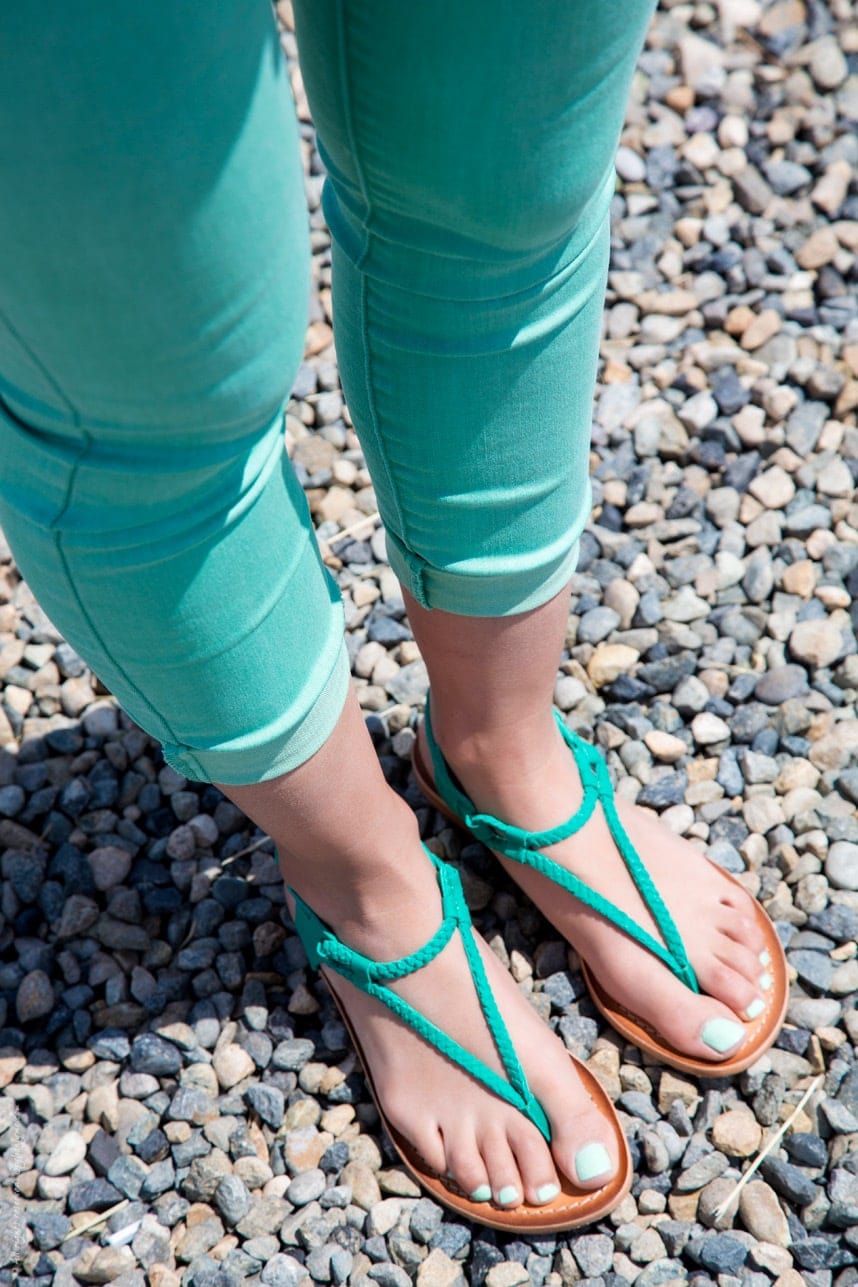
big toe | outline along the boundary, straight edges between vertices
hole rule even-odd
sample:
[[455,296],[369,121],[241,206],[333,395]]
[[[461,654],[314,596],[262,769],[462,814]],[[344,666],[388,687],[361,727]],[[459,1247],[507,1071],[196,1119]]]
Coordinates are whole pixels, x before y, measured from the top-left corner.
[[737,1013],[722,1002],[709,995],[692,993],[684,984],[671,976],[669,982],[664,982],[659,1005],[645,1006],[643,1015],[675,1049],[691,1057],[714,1062],[726,1059],[739,1052],[747,1034],[747,1030]]
[[615,1176],[619,1161],[616,1141],[605,1120],[594,1108],[572,1118],[564,1117],[556,1123],[552,1120],[552,1151],[558,1167],[579,1189],[590,1190],[601,1188]]

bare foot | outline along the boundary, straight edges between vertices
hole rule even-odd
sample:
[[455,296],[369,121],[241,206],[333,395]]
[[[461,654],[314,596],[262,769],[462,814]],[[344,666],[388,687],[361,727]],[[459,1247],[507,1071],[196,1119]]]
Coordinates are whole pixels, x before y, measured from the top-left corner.
[[[564,1046],[542,1021],[483,940],[475,933],[492,991],[530,1085],[550,1121],[552,1140],[550,1147],[532,1122],[434,1049],[386,1007],[333,972],[329,978],[358,1035],[385,1116],[441,1177],[448,1173],[475,1202],[492,1201],[500,1207],[549,1203],[559,1194],[558,1170],[584,1190],[602,1188],[616,1172],[618,1161],[609,1124],[590,1099]],[[331,927],[350,946],[376,961],[391,960],[417,950],[437,931],[442,919],[442,903],[435,870],[417,841],[408,864],[398,854],[378,892],[372,913],[357,923]],[[391,986],[421,1013],[505,1078],[505,1073],[481,1010],[459,935],[455,935],[431,963]]]
[[[680,981],[657,957],[537,871],[498,854],[499,860],[551,923],[575,946],[609,996],[660,1033],[676,1050],[697,1058],[718,1062],[739,1052],[747,1032],[742,1023],[763,1011],[763,993],[771,987],[763,938],[750,897],[730,882],[695,846],[670,831],[653,813],[618,798],[617,813],[675,921],[702,990],[699,996]],[[544,830],[561,824],[578,808],[583,795],[578,768],[552,717],[534,736],[519,728],[496,747],[480,744],[477,737],[453,746],[433,721],[433,730],[447,761],[478,809],[529,831]],[[543,851],[612,902],[661,942],[661,937],[613,841],[600,807],[576,834]],[[418,735],[423,763],[432,765],[422,723]]]

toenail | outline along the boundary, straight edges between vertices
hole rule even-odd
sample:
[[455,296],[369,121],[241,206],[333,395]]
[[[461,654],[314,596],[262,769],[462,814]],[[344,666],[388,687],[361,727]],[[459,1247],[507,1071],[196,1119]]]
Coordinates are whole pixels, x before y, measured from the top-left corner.
[[484,1203],[489,1201],[492,1195],[490,1186],[487,1184],[482,1184],[475,1189],[470,1195],[470,1200],[479,1203]]
[[536,1195],[538,1203],[542,1204],[550,1202],[559,1195],[560,1189],[556,1183],[550,1183],[540,1186],[536,1191]]
[[755,998],[746,1009],[745,1015],[748,1020],[752,1020],[759,1016],[763,1011],[765,1007],[764,1001],[760,998]]
[[767,991],[771,989],[773,980],[769,973],[765,972],[759,977],[758,984],[762,991]]
[[718,1017],[711,1019],[705,1024],[701,1033],[701,1041],[720,1054],[734,1047],[744,1034],[741,1026],[727,1019]]
[[610,1157],[605,1147],[600,1143],[591,1143],[579,1150],[575,1157],[575,1168],[577,1177],[580,1182],[587,1182],[612,1170],[612,1165]]
[[520,1194],[518,1190],[515,1186],[509,1185],[504,1187],[498,1192],[496,1201],[499,1205],[506,1206],[520,1203]]
[[768,950],[765,949],[759,953],[759,962],[765,967],[771,964],[771,957]]

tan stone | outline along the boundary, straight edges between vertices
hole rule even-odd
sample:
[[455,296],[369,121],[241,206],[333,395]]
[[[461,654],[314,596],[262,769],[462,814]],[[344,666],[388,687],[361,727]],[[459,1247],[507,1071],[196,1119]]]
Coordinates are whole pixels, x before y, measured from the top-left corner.
[[672,1219],[686,1221],[694,1221],[696,1217],[700,1190],[687,1193],[674,1193],[668,1196],[668,1210]]
[[506,1260],[492,1266],[484,1280],[486,1287],[518,1287],[522,1284],[529,1282],[529,1275],[527,1270],[520,1262]]
[[811,193],[811,201],[830,216],[833,216],[842,205],[846,198],[852,174],[852,168],[849,162],[842,159],[832,163],[816,184]]
[[725,321],[724,328],[728,335],[741,336],[754,319],[754,311],[747,305],[738,305],[730,310]]
[[362,1162],[351,1161],[343,1168],[341,1182],[350,1186],[352,1190],[352,1199],[355,1204],[368,1211],[377,1203],[381,1201],[381,1193],[377,1178],[371,1168]]
[[799,595],[804,598],[809,598],[813,592],[816,581],[816,570],[813,562],[809,559],[804,559],[785,567],[781,579],[784,590],[788,593]]
[[454,1260],[439,1248],[434,1248],[418,1269],[416,1281],[418,1287],[466,1287],[466,1281],[460,1263]]
[[306,1126],[286,1132],[284,1143],[284,1155],[291,1172],[298,1173],[315,1168],[326,1149],[333,1140],[333,1136],[326,1132],[320,1132],[311,1127]]
[[761,347],[777,334],[781,330],[782,320],[781,316],[775,309],[766,309],[755,317],[742,334],[740,342],[742,348],[746,351],[753,351]]
[[410,1197],[420,1198],[422,1191],[413,1179],[403,1170],[399,1168],[392,1168],[378,1172],[377,1179],[382,1193],[387,1196]]
[[674,735],[654,728],[644,735],[644,742],[655,758],[670,763],[674,763],[687,753],[688,748],[682,739]]
[[11,1083],[16,1076],[26,1065],[26,1057],[16,1048],[3,1046],[0,1050],[0,1088],[4,1088]]
[[230,1043],[215,1053],[212,1063],[218,1082],[223,1089],[230,1089],[236,1085],[255,1070],[255,1065],[250,1055],[242,1047],[235,1043]]
[[739,1207],[740,1216],[747,1230],[758,1240],[786,1248],[790,1242],[790,1236],[787,1218],[773,1189],[763,1181],[752,1180],[743,1190],[740,1196]]
[[625,644],[598,644],[587,664],[587,672],[594,685],[599,688],[611,682],[621,674],[628,672],[638,660],[639,654],[637,650]]
[[858,251],[858,220],[839,220],[832,225],[832,229],[840,244],[845,248],[851,251]]
[[758,1150],[762,1135],[761,1128],[751,1113],[743,1110],[732,1110],[720,1115],[716,1120],[712,1129],[712,1140],[716,1147],[727,1155],[737,1157],[750,1157]]
[[700,1098],[700,1093],[695,1083],[667,1069],[663,1069],[660,1078],[658,1092],[658,1104],[659,1112],[663,1115],[668,1112],[672,1103],[679,1098],[689,1110],[693,1110]]
[[837,659],[843,647],[841,632],[835,622],[828,617],[797,622],[789,637],[789,651],[794,658],[815,668],[828,666]]
[[803,244],[795,254],[796,261],[802,269],[809,270],[817,269],[831,262],[838,254],[840,247],[839,241],[832,228],[828,226],[823,226],[815,231]]
[[622,1087],[619,1075],[619,1053],[616,1048],[604,1047],[593,1052],[587,1060],[587,1066],[596,1077],[612,1101],[616,1100],[622,1092]]

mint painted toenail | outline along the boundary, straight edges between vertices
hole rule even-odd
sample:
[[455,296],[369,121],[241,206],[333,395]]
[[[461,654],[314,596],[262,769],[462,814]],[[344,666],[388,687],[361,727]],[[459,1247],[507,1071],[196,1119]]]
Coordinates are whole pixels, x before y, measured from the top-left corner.
[[490,1186],[486,1184],[482,1184],[475,1189],[470,1195],[470,1200],[479,1203],[483,1203],[488,1202],[491,1198],[491,1190]]
[[753,1020],[764,1010],[765,1004],[763,1000],[759,998],[755,998],[746,1009],[745,1013],[747,1020]]
[[701,1033],[701,1041],[712,1049],[719,1053],[723,1053],[737,1044],[744,1034],[740,1025],[723,1018],[713,1018],[706,1023]]
[[767,973],[763,973],[758,980],[759,986],[762,991],[768,991],[772,986],[772,977]]
[[579,1150],[575,1157],[575,1168],[577,1177],[580,1182],[587,1182],[599,1176],[610,1172],[612,1168],[610,1157],[605,1147],[600,1143],[592,1143]]
[[548,1203],[558,1196],[560,1189],[556,1182],[544,1185],[537,1189],[536,1195],[538,1203]]
[[765,949],[759,953],[759,961],[764,967],[771,964],[771,957],[768,950]]
[[520,1201],[520,1195],[518,1189],[513,1186],[509,1185],[502,1188],[497,1195],[497,1203],[504,1206],[516,1204]]

